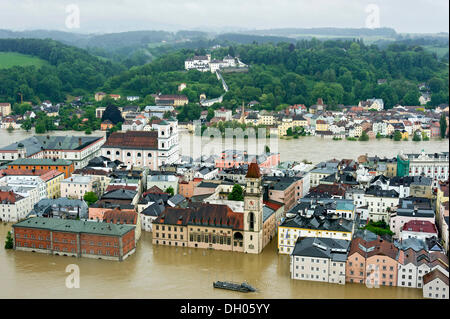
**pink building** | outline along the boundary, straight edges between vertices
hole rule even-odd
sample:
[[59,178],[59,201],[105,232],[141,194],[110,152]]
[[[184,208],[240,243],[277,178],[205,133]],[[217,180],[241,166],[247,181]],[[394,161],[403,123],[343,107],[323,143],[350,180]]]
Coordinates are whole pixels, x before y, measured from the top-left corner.
[[373,287],[380,286],[397,286],[397,262],[398,248],[391,243],[379,238],[368,242],[361,238],[354,238],[351,243],[350,249],[347,260],[346,269],[346,280],[347,282],[373,285]]

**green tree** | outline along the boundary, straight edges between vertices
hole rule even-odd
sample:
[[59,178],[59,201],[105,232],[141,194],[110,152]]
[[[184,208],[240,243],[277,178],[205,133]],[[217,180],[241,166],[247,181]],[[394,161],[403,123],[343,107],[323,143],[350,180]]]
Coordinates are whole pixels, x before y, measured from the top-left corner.
[[165,192],[171,195],[172,196],[174,196],[174,188],[171,186],[169,186],[169,187],[165,189]]
[[35,127],[35,131],[37,134],[41,134],[46,132],[46,126],[45,121],[39,120],[36,123]]
[[118,124],[116,123],[122,122],[122,124],[124,120],[119,109],[114,105],[110,105],[108,106],[107,106],[103,114],[102,118],[102,122],[106,120],[110,120],[113,124]]
[[97,194],[94,192],[86,192],[83,197],[86,202],[89,206],[97,202],[98,198]]
[[14,243],[13,245],[13,240],[12,235],[10,231],[8,231],[6,238],[5,245],[5,249],[13,249]]
[[363,131],[361,135],[358,140],[361,141],[368,141],[369,139],[369,137],[366,131]]
[[8,125],[7,131],[10,133],[14,131],[14,128],[11,124],[9,127]]
[[402,139],[402,135],[400,131],[396,130],[394,133],[394,141],[400,141]]
[[214,116],[214,109],[210,108],[208,108],[208,111],[206,119],[208,123]]
[[382,137],[383,136],[379,133],[381,132],[377,132],[376,137],[376,139],[381,139]]
[[369,230],[370,231],[378,235],[390,235],[392,236],[394,234],[390,229],[388,224],[383,220],[375,222],[369,220],[369,222],[363,229]]
[[238,184],[235,184],[233,187],[232,191],[228,196],[228,200],[237,201],[242,201],[244,200],[243,191],[242,187]]
[[30,119],[26,119],[28,120],[24,120],[21,126],[21,128],[27,131],[27,132],[31,130],[32,126],[32,123]]
[[421,136],[420,132],[414,132],[412,140],[418,142],[416,141],[421,141]]

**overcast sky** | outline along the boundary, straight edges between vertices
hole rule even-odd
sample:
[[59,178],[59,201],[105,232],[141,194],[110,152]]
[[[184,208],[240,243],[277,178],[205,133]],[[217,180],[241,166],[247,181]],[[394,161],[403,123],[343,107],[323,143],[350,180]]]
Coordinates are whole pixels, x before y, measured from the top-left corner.
[[[135,30],[170,30],[207,28],[212,31],[225,28],[258,29],[292,27],[306,28],[319,27],[342,27],[361,28],[366,27],[368,22],[379,21],[379,27],[393,27],[397,32],[422,33],[449,32],[449,0],[0,0],[0,29],[24,30],[37,29],[62,30],[86,33],[91,32],[115,32]],[[80,11],[79,28],[68,28],[66,22],[71,11],[66,13],[67,5],[75,4]],[[379,20],[373,18],[377,10],[368,5],[375,4],[379,9]]]

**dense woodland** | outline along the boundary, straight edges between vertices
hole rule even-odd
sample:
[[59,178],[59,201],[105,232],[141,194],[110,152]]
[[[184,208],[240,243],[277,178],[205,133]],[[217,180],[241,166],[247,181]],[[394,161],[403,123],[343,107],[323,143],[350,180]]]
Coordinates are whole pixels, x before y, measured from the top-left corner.
[[[361,40],[299,40],[295,43],[281,42],[277,44],[267,43],[233,44],[212,51],[213,57],[221,59],[227,54],[239,56],[242,61],[250,66],[248,73],[225,73],[224,77],[230,89],[224,97],[224,102],[216,107],[224,106],[235,109],[243,102],[260,101],[260,108],[271,110],[281,109],[287,104],[300,104],[313,105],[320,96],[329,107],[336,107],[340,104],[355,105],[358,101],[374,97],[384,99],[387,109],[397,104],[418,106],[420,94],[418,83],[427,83],[432,94],[429,108],[449,101],[448,80],[448,54],[442,58],[414,43],[394,43],[382,49],[375,45],[365,45]],[[184,71],[184,60],[195,54],[206,54],[205,48],[196,49],[190,48],[178,49],[158,48],[166,51],[160,58],[141,66],[133,66],[98,58],[88,51],[70,46],[51,40],[21,39],[0,39],[0,51],[15,52],[36,56],[50,63],[38,69],[34,67],[16,67],[0,70],[0,100],[15,103],[20,101],[19,92],[23,94],[24,100],[36,102],[49,99],[53,102],[62,102],[68,96],[88,95],[91,99],[96,91],[126,95],[148,96],[153,93],[176,94],[179,83],[186,82],[188,86],[182,93],[188,96],[191,104],[183,109],[181,118],[185,120],[197,115],[202,110],[194,104],[199,101],[199,95],[204,92],[208,98],[218,97],[225,92],[214,74],[192,70],[188,72]],[[378,79],[387,79],[386,84],[377,84]]]

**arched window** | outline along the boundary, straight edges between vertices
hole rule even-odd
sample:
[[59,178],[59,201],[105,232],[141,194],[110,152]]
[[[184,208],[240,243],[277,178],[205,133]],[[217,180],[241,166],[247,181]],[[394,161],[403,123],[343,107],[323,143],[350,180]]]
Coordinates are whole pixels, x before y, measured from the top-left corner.
[[131,155],[131,153],[129,152],[127,152],[127,157],[130,157]]
[[152,154],[150,153],[148,153],[148,157],[151,158],[152,156]]
[[141,157],[141,153],[139,151],[137,154],[137,157]]
[[118,151],[116,151],[116,155],[120,155],[120,152]]
[[248,219],[249,225],[249,230],[252,231],[254,230],[254,213],[249,213]]
[[112,153],[109,151],[107,151],[106,154],[109,155]]

